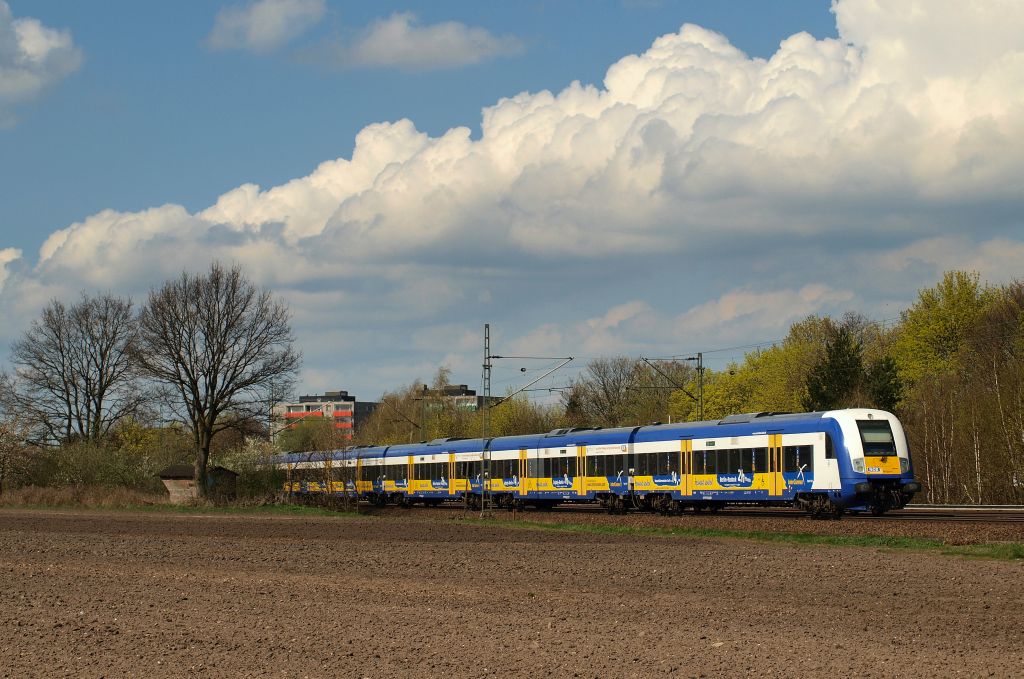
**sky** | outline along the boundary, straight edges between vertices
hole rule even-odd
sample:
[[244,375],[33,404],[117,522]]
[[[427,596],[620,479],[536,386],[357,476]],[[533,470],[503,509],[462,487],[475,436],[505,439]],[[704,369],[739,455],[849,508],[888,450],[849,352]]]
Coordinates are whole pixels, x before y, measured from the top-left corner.
[[[74,300],[82,292],[114,292],[142,300],[149,289],[184,270],[202,271],[213,259],[241,265],[251,278],[289,303],[304,362],[298,389],[302,394],[342,388],[367,399],[449,367],[454,381],[479,387],[484,323],[490,323],[493,354],[577,358],[540,386],[562,386],[594,357],[616,355],[666,357],[704,352],[712,369],[742,358],[743,348],[776,340],[805,315],[855,311],[888,322],[951,268],[975,270],[989,283],[1008,283],[1024,271],[1024,5],[1012,0],[662,1],[357,3],[328,0],[241,0],[222,2],[0,0],[0,357],[50,299]],[[541,358],[498,361],[494,391],[516,388],[555,363]]]

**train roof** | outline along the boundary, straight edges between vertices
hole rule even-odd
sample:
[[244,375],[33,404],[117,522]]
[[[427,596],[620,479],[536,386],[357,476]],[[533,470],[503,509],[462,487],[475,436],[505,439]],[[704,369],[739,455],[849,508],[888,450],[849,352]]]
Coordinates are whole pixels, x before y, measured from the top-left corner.
[[637,431],[634,441],[639,442],[663,440],[667,438],[714,437],[726,435],[746,435],[766,432],[774,429],[806,426],[811,427],[818,427],[824,412],[819,411],[807,413],[794,413],[760,412],[731,415],[719,420],[665,424],[656,424],[643,427]]
[[[764,433],[782,428],[808,431],[821,426],[821,419],[832,412],[817,411],[804,413],[759,412],[730,415],[718,420],[663,424],[659,423],[636,427],[594,428],[582,427],[558,429],[545,433],[500,437],[488,440],[488,450],[509,450],[565,447],[577,445],[597,445],[655,441],[677,438],[732,436]],[[275,458],[276,463],[285,463],[345,459],[387,458],[412,455],[426,455],[442,453],[479,452],[483,450],[485,440],[478,438],[442,438],[422,442],[384,446],[364,446],[320,453],[300,452],[287,453]]]

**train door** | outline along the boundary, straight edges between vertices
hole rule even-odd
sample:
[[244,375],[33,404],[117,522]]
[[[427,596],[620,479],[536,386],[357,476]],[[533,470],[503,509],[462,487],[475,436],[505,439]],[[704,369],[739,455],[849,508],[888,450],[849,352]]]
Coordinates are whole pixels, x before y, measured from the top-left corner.
[[783,464],[782,453],[781,434],[769,434],[768,439],[768,459],[770,478],[769,490],[772,496],[781,496],[785,488],[785,481],[783,475]]
[[528,453],[527,449],[520,449],[519,455],[518,491],[520,496],[524,496],[527,494],[528,462]]
[[458,475],[456,469],[455,452],[449,452],[448,457],[448,492],[449,496],[454,496],[456,492],[456,486],[455,481]]
[[407,500],[413,496],[414,492],[414,482],[415,478],[414,473],[415,470],[414,459],[413,455],[408,455],[406,463],[406,477],[405,496]]
[[578,445],[576,453],[576,466],[574,482],[577,489],[577,495],[581,497],[586,495],[586,445]]
[[692,439],[682,439],[680,442],[680,457],[681,491],[682,495],[687,496],[691,495],[693,491],[692,480],[692,454],[693,444]]

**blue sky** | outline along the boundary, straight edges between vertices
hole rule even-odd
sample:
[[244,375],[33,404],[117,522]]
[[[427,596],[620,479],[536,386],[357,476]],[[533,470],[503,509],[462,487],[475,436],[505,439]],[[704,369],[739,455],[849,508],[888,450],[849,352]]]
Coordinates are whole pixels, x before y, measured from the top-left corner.
[[[5,320],[0,347],[16,335],[48,299],[100,288],[137,296],[183,267],[201,268],[212,257],[238,262],[291,303],[305,359],[303,391],[345,387],[369,397],[449,365],[458,381],[478,381],[480,327],[490,321],[503,353],[670,355],[776,339],[801,315],[857,310],[888,319],[949,267],[974,268],[995,283],[1019,274],[1023,260],[1021,210],[1022,11],[1011,3],[907,2],[881,7],[868,1],[678,2],[349,3],[326,0],[244,0],[222,3],[0,1],[0,304]],[[713,354],[720,366],[743,352]]]
[[[323,21],[289,47],[267,54],[212,50],[203,45],[220,7],[243,3],[165,3],[152,0],[107,0],[100,5],[62,0],[7,1],[15,17],[31,15],[50,27],[68,30],[85,56],[82,67],[34,103],[18,108],[19,125],[0,132],[0,186],[4,186],[1,232],[4,245],[34,250],[50,232],[106,208],[134,210],[173,201],[195,211],[209,205],[223,192],[248,181],[270,187],[306,173],[325,159],[350,155],[356,133],[368,123],[409,118],[422,130],[436,136],[452,126],[469,125],[478,133],[480,109],[519,91],[559,90],[574,80],[599,84],[608,65],[625,54],[644,50],[655,37],[690,21],[728,34],[733,43],[754,56],[770,56],[782,39],[803,29],[820,38],[836,35],[828,1],[810,0],[719,2],[544,2],[498,3],[461,2],[397,3],[330,2]],[[523,41],[522,53],[465,67],[422,71],[382,68],[336,68],[304,62],[296,52],[325,38],[349,35],[393,13],[413,11],[424,24],[455,20]]]

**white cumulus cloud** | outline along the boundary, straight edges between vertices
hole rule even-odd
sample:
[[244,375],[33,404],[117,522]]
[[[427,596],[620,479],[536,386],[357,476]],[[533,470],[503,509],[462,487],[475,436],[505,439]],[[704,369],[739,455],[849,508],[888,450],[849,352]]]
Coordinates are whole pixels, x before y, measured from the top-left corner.
[[[689,24],[655,40],[649,49],[611,64],[601,86],[572,83],[559,92],[524,92],[502,99],[483,111],[479,139],[461,126],[431,138],[408,120],[371,124],[358,134],[351,157],[325,161],[308,175],[265,190],[249,183],[227,192],[208,208],[194,213],[173,204],[136,212],[104,211],[52,233],[33,264],[9,275],[1,299],[34,300],[61,286],[138,289],[214,257],[243,264],[257,278],[293,297],[307,337],[355,323],[380,335],[346,335],[351,355],[389,355],[390,367],[422,365],[425,357],[409,338],[475,332],[481,318],[515,324],[518,332],[505,338],[529,346],[578,341],[593,353],[672,344],[697,334],[711,343],[777,336],[787,323],[808,313],[878,300],[911,299],[940,266],[957,266],[956,250],[972,254],[968,262],[1014,276],[1005,254],[1021,252],[1024,170],[1024,5],[923,0],[896,3],[844,0],[835,5],[840,38],[818,40],[804,32],[788,37],[768,59],[750,58],[720,34]],[[434,45],[410,19],[399,15],[394,34]],[[929,262],[912,276],[892,262],[915,253]]]
[[213,27],[206,40],[211,48],[221,50],[233,49],[265,52],[278,48],[290,42],[320,22],[326,11],[324,0],[256,0],[251,2],[226,7],[219,11],[215,18]]
[[396,12],[389,17],[375,22],[363,32],[351,46],[341,49],[339,55],[343,62],[353,65],[395,67],[413,70],[420,70],[455,67],[478,63],[492,58],[519,53],[523,48],[522,42],[514,36],[495,36],[484,28],[468,26],[460,22],[450,21],[427,25],[422,25],[416,15],[410,12]]
[[8,265],[18,260],[22,257],[22,251],[15,248],[5,248],[0,250],[0,293],[2,293],[4,284],[9,274],[7,269]]
[[70,32],[47,27],[36,19],[29,17],[14,18],[8,4],[0,0],[0,125],[8,125],[14,122],[13,106],[35,99],[43,91],[60,81],[79,68],[82,61],[82,53],[74,44]]

